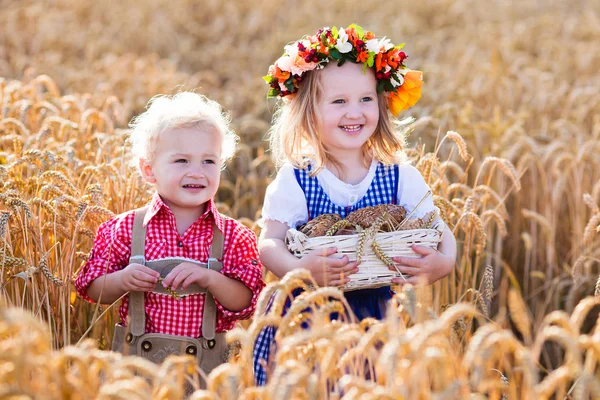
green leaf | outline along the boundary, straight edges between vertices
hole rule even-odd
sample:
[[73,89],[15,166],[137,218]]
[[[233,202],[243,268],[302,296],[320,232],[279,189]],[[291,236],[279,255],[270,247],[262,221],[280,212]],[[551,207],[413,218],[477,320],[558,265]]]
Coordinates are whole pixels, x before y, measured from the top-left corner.
[[393,85],[390,80],[384,80],[384,89],[387,91],[392,92],[396,92],[396,88]]
[[278,96],[279,92],[279,90],[274,88],[271,88],[268,93],[267,96],[267,98],[274,98]]
[[327,44],[327,37],[325,33],[323,32],[320,36],[320,41],[325,44],[326,42]]
[[384,86],[385,82],[381,80],[380,79],[377,83],[377,93],[380,93],[384,92]]
[[262,78],[266,83],[271,84],[274,78],[272,76],[268,75],[267,76],[263,76],[263,78]]
[[347,60],[346,58],[342,57],[338,62],[338,67],[342,66]]
[[400,50],[401,49],[404,47],[405,43],[403,43],[396,45],[395,48],[396,49]]
[[369,52],[369,54],[366,65],[370,66],[368,67],[373,67],[375,59],[376,54],[372,52]]
[[331,28],[331,31],[333,35],[333,37],[337,39],[338,37],[338,29],[334,26],[335,27]]
[[285,87],[291,92],[293,92],[295,88],[294,89],[293,76],[290,76],[284,83]]
[[329,51],[330,55],[333,59],[338,60],[341,58],[341,53],[340,53],[337,48],[333,47],[329,49]]
[[355,24],[352,24],[356,32],[362,40],[363,36],[364,38],[365,33],[364,29],[360,26]]

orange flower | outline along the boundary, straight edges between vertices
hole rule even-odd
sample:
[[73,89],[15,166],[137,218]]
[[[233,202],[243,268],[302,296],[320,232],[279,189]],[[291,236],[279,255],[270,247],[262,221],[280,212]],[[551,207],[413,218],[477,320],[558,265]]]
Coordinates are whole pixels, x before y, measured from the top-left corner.
[[369,31],[365,32],[364,40],[365,42],[367,41],[375,38],[375,34],[372,32]]
[[388,53],[387,58],[387,62],[390,67],[392,67],[392,69],[397,69],[398,67],[398,59],[399,59],[398,55],[399,51],[397,50],[393,50],[393,51]]
[[357,44],[357,42],[359,39],[355,29],[353,28],[349,28],[351,29],[347,29],[346,32],[349,38],[348,40],[352,43],[353,47],[356,48]]
[[368,60],[368,53],[367,51],[363,51],[359,53],[356,60],[358,62],[364,63],[365,62]]
[[385,68],[387,65],[387,61],[385,56],[384,53],[380,52],[379,52],[376,57],[375,63],[376,67],[376,72],[378,72]]
[[404,77],[404,83],[398,88],[397,92],[390,94],[388,101],[389,108],[393,115],[396,116],[401,112],[415,105],[422,95],[423,75],[421,71],[408,71]]
[[286,71],[282,71],[279,67],[275,66],[275,70],[273,74],[274,77],[280,82],[285,82],[290,76],[290,72]]
[[317,52],[322,54],[329,55],[329,48],[324,45],[320,44],[319,44],[316,50],[317,50]]

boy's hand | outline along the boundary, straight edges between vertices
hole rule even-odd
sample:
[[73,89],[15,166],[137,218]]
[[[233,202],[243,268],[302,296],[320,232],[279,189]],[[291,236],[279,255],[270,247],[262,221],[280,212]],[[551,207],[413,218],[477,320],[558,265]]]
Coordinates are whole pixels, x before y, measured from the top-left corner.
[[155,286],[160,276],[158,272],[140,264],[133,263],[130,264],[122,270],[117,272],[120,276],[120,281],[124,292],[134,291],[145,292],[152,290]]
[[165,288],[169,287],[173,290],[177,290],[179,288],[184,289],[191,284],[194,283],[198,284],[201,288],[207,288],[209,285],[208,278],[210,273],[207,269],[192,263],[187,262],[183,262],[171,270],[171,271],[165,278],[162,283]]
[[[431,284],[438,280],[443,278],[449,274],[454,267],[454,258],[447,256],[436,250],[426,246],[414,245],[411,248],[418,254],[422,255],[422,258],[404,257],[393,257],[392,259],[397,265],[398,271],[411,276],[405,280],[401,278],[394,278],[391,283],[398,284],[409,283],[415,285],[421,282],[424,277],[427,285]],[[395,268],[390,268],[390,270],[395,271]]]
[[337,251],[336,247],[323,249],[314,250],[299,260],[298,267],[306,269],[310,271],[312,276],[319,286],[341,286],[345,284],[349,281],[348,276],[358,272],[358,262],[349,262],[348,256],[344,256],[340,258],[333,256]]

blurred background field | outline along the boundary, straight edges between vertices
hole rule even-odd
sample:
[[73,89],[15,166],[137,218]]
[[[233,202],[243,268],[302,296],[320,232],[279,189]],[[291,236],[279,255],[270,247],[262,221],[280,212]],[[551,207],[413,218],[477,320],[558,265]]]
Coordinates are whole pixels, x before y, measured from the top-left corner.
[[[340,337],[340,329],[367,329],[330,326],[328,331],[315,332],[312,344],[303,343],[292,329],[288,334],[288,347],[267,390],[252,389],[248,354],[243,354],[218,376],[238,376],[238,393],[273,398],[325,392],[374,396],[381,390],[411,398],[461,397],[483,393],[493,398],[600,397],[597,367],[600,339],[594,326],[599,312],[594,295],[600,262],[600,51],[600,1],[507,1],[443,0],[398,2],[388,1],[198,1],[170,0],[85,2],[72,0],[38,1],[4,1],[0,1],[0,269],[0,363],[22,362],[0,370],[0,390],[42,397],[43,384],[33,384],[17,372],[42,361],[68,358],[63,348],[87,337],[98,340],[95,345],[86,342],[68,357],[105,357],[85,348],[108,345],[116,312],[111,308],[87,304],[74,295],[71,280],[85,261],[98,225],[111,216],[145,203],[151,190],[127,168],[123,145],[128,121],[156,94],[192,88],[220,102],[230,112],[243,145],[224,173],[217,200],[222,211],[256,230],[265,189],[276,173],[265,138],[275,104],[266,100],[266,86],[261,78],[286,44],[323,26],[346,26],[353,21],[396,43],[406,42],[407,66],[424,71],[424,97],[403,116],[414,116],[409,155],[434,190],[435,200],[459,241],[459,258],[455,272],[429,289],[399,292],[393,320],[381,324],[380,336],[362,345],[351,333],[343,344],[376,358],[385,350],[412,362],[397,368],[379,363],[375,380],[355,371],[364,386],[321,367],[316,373],[297,360],[331,363],[305,350]],[[152,370],[154,384],[142,388],[158,398],[175,374]],[[77,391],[74,379],[61,378],[56,393],[67,393],[66,387],[86,398],[107,382],[89,382],[88,392]],[[40,351],[25,355],[14,340],[16,332],[31,332],[20,337],[23,346],[37,345]],[[397,340],[421,343],[403,353]],[[237,333],[243,343],[252,337],[253,327]],[[435,364],[450,359],[443,379]],[[504,356],[488,353],[500,344],[509,350]],[[424,361],[417,357],[427,347],[433,355]],[[33,316],[20,316],[8,306],[29,311]],[[419,372],[428,371],[416,384],[408,385]],[[501,376],[508,380],[508,386],[497,386]],[[81,371],[69,372],[82,383]],[[516,365],[529,359],[531,369]],[[41,382],[59,379],[49,373]],[[483,315],[473,320],[473,309]],[[303,391],[295,393],[290,381]]]

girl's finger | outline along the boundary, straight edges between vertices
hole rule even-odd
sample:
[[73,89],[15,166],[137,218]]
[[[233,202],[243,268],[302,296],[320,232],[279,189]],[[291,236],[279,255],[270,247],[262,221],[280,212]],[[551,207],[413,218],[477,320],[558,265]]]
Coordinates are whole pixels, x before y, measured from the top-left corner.
[[393,257],[392,260],[397,264],[398,264],[411,267],[418,267],[416,268],[422,267],[423,263],[423,262],[422,258],[403,257],[397,256],[398,257]]
[[318,249],[314,251],[314,254],[321,256],[327,257],[336,253],[337,252],[337,248],[335,247],[330,247],[328,248]]
[[333,274],[345,273],[346,274],[353,273],[357,271],[358,271],[358,266],[354,263],[349,263],[342,267],[333,267],[329,268],[329,272]]
[[329,286],[341,287],[342,286],[349,282],[349,280],[348,278],[344,278],[344,280],[337,278],[338,279],[333,279],[329,284]]
[[415,268],[402,265],[397,265],[396,268],[390,267],[389,269],[392,271],[396,271],[397,267],[397,270],[404,274],[413,275],[419,275],[423,271],[419,268]]
[[401,278],[396,278],[392,279],[392,283],[400,285],[409,284],[416,285],[420,283],[420,278],[416,276],[412,276],[405,279]]
[[329,268],[342,268],[348,265],[348,258],[345,254],[343,257],[339,259],[335,259],[329,258],[327,262]]

